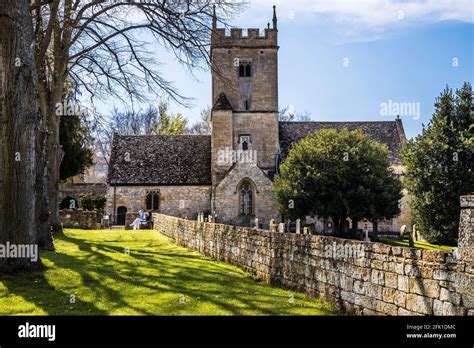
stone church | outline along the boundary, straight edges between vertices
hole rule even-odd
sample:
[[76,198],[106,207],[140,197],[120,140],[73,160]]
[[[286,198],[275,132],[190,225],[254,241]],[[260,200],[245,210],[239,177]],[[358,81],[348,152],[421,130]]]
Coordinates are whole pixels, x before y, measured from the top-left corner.
[[[284,158],[290,146],[312,132],[327,128],[344,129],[360,129],[377,141],[387,145],[390,151],[394,168],[400,174],[402,170],[399,154],[405,136],[401,120],[372,122],[280,122],[278,98],[278,40],[277,17],[274,9],[272,26],[268,25],[262,34],[258,29],[248,29],[246,35],[239,29],[231,29],[230,35],[226,35],[225,29],[217,27],[217,21],[214,15],[211,41],[212,77],[212,135],[144,135],[140,136],[114,135],[109,166],[107,197],[107,208],[114,224],[125,225],[127,213],[148,210],[196,220],[198,213],[213,214],[217,222],[241,225],[252,225],[257,217],[264,227],[273,219],[278,222],[281,218],[270,189],[279,164]],[[326,233],[331,231],[331,222],[316,219],[317,227]],[[386,229],[397,230],[402,222],[395,220],[385,222]],[[385,229],[382,221],[378,229]]]

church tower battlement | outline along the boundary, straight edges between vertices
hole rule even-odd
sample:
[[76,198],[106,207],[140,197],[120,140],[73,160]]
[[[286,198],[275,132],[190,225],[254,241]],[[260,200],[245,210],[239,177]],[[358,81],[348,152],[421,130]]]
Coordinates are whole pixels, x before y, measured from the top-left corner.
[[213,67],[212,85],[213,105],[221,93],[225,93],[235,112],[255,111],[278,112],[278,36],[276,10],[274,6],[273,21],[273,28],[268,23],[268,28],[264,30],[265,36],[260,36],[260,29],[248,29],[247,35],[242,35],[242,29],[238,28],[231,29],[231,36],[226,36],[224,28],[217,28],[217,20],[214,16],[211,40],[211,59]]
[[247,35],[243,35],[243,29],[239,28],[231,28],[230,35],[226,35],[226,29],[222,28],[214,28],[212,34],[211,45],[215,47],[226,47],[230,48],[235,47],[246,47],[251,48],[255,47],[270,48],[277,48],[278,44],[277,34],[277,30],[273,28],[268,28],[264,29],[264,35],[260,36],[260,29],[256,28],[251,28],[247,29]]
[[235,151],[244,151],[249,150],[257,154],[257,165],[267,173],[275,169],[275,157],[278,151],[278,35],[276,10],[274,5],[273,10],[273,25],[268,27],[262,32],[258,29],[248,29],[246,36],[240,28],[231,28],[230,35],[226,35],[225,28],[217,28],[217,18],[215,14],[213,18],[211,44],[212,82],[212,161],[213,183],[217,184],[223,176],[232,165],[224,165],[217,163],[218,153],[224,149]]

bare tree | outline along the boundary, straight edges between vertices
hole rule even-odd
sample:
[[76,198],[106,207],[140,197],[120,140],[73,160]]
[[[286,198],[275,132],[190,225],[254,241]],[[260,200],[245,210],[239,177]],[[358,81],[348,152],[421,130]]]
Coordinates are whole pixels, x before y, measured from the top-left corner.
[[193,124],[189,130],[189,133],[193,134],[206,135],[210,135],[211,133],[212,126],[211,121],[211,109],[208,105],[208,107],[202,110],[200,116],[200,120],[199,120]]
[[157,107],[150,105],[144,111],[140,111],[127,110],[121,111],[117,108],[114,108],[109,118],[105,124],[98,123],[92,124],[92,132],[95,140],[94,145],[97,154],[108,163],[112,138],[113,134],[130,135],[175,135],[184,134],[189,132],[186,126],[188,121],[185,117],[178,113],[173,113],[169,110],[170,106],[166,101],[162,100]]
[[[15,246],[40,243],[41,236],[38,232],[40,215],[45,212],[41,210],[43,191],[43,183],[41,159],[42,154],[41,117],[37,95],[38,83],[33,53],[34,40],[28,0],[5,0],[0,3],[0,139],[0,244],[9,249],[6,243]],[[40,258],[36,262],[30,258],[9,257],[11,258],[0,257],[0,271],[11,272],[21,269],[36,269],[41,267]]]
[[[54,231],[61,232],[58,214],[57,196],[59,169],[63,154],[59,142],[59,119],[65,96],[72,90],[75,96],[88,96],[93,104],[94,99],[107,98],[114,96],[132,104],[136,101],[144,101],[149,93],[156,95],[167,95],[177,102],[185,104],[188,102],[159,71],[155,52],[148,43],[139,38],[149,35],[164,48],[172,52],[177,59],[191,70],[210,66],[209,48],[211,28],[210,23],[213,16],[213,1],[168,1],[164,0],[142,1],[66,0],[32,0],[31,9],[33,15],[36,41],[36,62],[39,75],[39,85],[40,105],[48,132],[48,193],[50,204],[50,223]],[[222,18],[228,18],[242,7],[242,3],[231,1],[216,1],[217,9]]]
[[279,121],[301,121],[303,122],[312,121],[310,112],[306,111],[302,112],[296,112],[293,107],[289,106],[286,106],[279,109]]

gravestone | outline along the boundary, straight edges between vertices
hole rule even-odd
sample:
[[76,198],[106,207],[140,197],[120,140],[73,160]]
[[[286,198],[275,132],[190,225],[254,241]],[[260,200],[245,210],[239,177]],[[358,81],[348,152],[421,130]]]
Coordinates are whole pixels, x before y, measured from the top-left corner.
[[406,227],[407,227],[406,225],[402,225],[400,228],[400,239],[402,240],[404,238],[406,231]]
[[280,223],[278,227],[278,232],[283,233],[285,232],[285,225],[284,223]]
[[474,261],[474,195],[466,195],[460,197],[461,206],[460,219],[459,230],[458,245],[458,249],[457,253],[459,258],[466,262],[473,263]]
[[269,224],[269,228],[270,232],[277,232],[275,231],[276,229],[275,220],[273,219],[271,219]]
[[364,241],[368,242],[372,241],[371,240],[368,235],[368,230],[366,227],[364,231],[365,233]]

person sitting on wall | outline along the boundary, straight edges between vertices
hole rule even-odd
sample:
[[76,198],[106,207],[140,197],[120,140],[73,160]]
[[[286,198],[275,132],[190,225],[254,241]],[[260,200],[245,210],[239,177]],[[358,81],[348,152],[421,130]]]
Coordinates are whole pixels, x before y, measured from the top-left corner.
[[141,210],[139,210],[139,217],[134,220],[130,226],[131,227],[133,227],[133,230],[138,230],[141,223],[146,222],[146,218],[144,212]]

